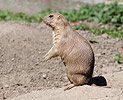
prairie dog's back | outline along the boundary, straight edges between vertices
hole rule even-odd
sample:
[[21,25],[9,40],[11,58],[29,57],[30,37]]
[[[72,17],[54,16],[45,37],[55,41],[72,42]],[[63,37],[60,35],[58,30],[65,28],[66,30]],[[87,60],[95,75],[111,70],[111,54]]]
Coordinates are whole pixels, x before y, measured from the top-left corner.
[[64,46],[64,53],[63,51],[64,55],[64,60],[68,59],[67,60],[67,64],[69,61],[70,66],[72,64],[76,66],[82,66],[84,67],[85,65],[86,69],[88,65],[90,67],[91,62],[94,62],[94,54],[92,49],[88,41],[78,33],[74,31],[73,30],[72,34],[70,34],[66,40],[67,40],[66,42],[66,46]]

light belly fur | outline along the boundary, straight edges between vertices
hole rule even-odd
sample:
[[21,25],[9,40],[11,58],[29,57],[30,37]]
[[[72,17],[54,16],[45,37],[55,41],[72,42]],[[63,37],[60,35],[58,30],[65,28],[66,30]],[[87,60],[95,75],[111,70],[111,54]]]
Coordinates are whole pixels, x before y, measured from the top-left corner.
[[55,43],[55,32],[53,30],[52,32],[53,44]]

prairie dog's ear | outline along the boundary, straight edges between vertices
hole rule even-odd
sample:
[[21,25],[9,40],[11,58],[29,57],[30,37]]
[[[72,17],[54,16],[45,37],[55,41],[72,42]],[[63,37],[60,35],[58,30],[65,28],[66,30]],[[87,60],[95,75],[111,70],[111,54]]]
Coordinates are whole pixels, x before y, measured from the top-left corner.
[[62,16],[58,16],[57,20],[63,19],[62,18]]
[[61,20],[63,22],[64,26],[67,26],[68,23],[66,18],[63,16],[58,16],[57,20]]

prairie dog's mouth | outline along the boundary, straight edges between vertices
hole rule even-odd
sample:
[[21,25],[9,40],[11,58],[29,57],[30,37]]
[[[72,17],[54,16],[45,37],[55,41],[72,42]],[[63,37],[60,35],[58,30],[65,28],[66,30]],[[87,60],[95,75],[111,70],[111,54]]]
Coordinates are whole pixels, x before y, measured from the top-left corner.
[[56,26],[51,24],[50,22],[43,21],[45,24],[54,29]]
[[48,23],[43,21],[45,24],[51,27],[52,27],[52,25]]
[[45,24],[54,29],[55,27],[55,26],[48,23]]

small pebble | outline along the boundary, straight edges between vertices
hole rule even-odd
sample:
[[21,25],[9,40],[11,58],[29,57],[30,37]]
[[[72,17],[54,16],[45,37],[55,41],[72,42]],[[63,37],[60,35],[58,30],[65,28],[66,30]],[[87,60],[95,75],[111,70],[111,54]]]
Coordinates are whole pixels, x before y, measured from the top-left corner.
[[0,87],[0,89],[3,89],[3,87]]
[[16,59],[14,58],[10,59],[13,61]]
[[14,39],[10,39],[10,42],[14,42]]
[[108,95],[105,96],[108,97]]
[[47,83],[50,84],[49,80]]
[[45,74],[43,74],[43,79],[46,79],[47,77],[47,75]]
[[55,87],[59,87],[59,86],[58,82],[55,82]]
[[38,66],[39,64],[39,62],[38,62],[34,65]]
[[3,76],[6,78],[8,78],[8,76],[6,75]]
[[5,85],[5,88],[9,88],[9,85]]

